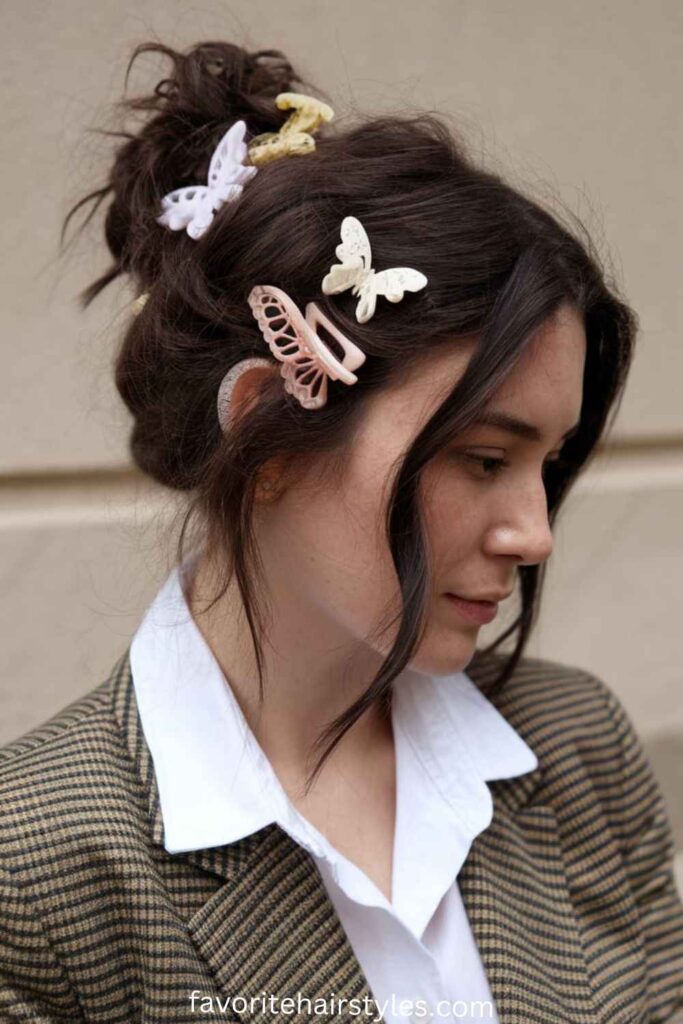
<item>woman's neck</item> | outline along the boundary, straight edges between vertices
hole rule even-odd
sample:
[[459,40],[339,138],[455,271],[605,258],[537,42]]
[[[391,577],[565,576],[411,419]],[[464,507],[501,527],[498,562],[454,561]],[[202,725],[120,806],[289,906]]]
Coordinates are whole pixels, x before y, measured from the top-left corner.
[[[239,591],[234,578],[225,593],[208,612],[203,610],[218,590],[218,577],[208,557],[199,556],[185,584],[186,598],[197,625],[228,682],[255,737],[281,779],[290,780],[292,785],[306,778],[312,766],[311,747],[318,735],[365,691],[381,664],[382,656],[341,633],[341,628],[315,609],[269,585],[272,613],[263,649],[264,701],[260,707],[256,658]],[[335,763],[337,769],[350,761],[371,764],[378,751],[393,743],[391,718],[373,706],[346,733],[325,765]]]

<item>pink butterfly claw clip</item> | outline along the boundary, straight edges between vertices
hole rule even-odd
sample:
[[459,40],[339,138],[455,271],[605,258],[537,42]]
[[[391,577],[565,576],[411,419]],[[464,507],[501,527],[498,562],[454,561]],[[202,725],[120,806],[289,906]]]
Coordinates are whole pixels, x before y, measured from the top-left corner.
[[[285,383],[285,390],[296,398],[305,409],[318,409],[327,402],[327,378],[353,384],[359,378],[352,372],[365,362],[366,357],[362,350],[342,334],[312,301],[308,303],[304,315],[284,291],[274,286],[258,285],[253,288],[248,297],[249,304],[272,354],[283,364],[280,371]],[[324,328],[340,345],[344,353],[340,361],[318,335],[318,327]]]

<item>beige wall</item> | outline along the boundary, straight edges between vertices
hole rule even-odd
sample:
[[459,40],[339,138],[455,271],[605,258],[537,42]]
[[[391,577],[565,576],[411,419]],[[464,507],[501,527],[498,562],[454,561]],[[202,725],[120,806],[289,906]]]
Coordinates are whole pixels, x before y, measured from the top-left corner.
[[[132,473],[126,451],[127,421],[113,390],[110,365],[131,295],[118,286],[83,315],[73,297],[108,261],[96,229],[62,260],[56,258],[59,224],[69,204],[102,179],[110,144],[85,129],[112,125],[108,103],[120,95],[126,59],[135,43],[153,36],[177,46],[214,36],[286,51],[303,74],[331,95],[338,117],[351,110],[432,107],[450,114],[481,158],[542,197],[554,191],[581,216],[613,263],[617,279],[641,316],[642,330],[634,370],[609,451],[574,494],[557,537],[546,604],[532,653],[587,667],[609,682],[633,716],[664,787],[681,851],[683,847],[683,814],[673,780],[683,761],[679,579],[683,578],[683,468],[681,226],[680,44],[683,8],[674,0],[649,5],[610,0],[600,6],[523,0],[507,5],[469,0],[302,2],[179,3],[66,0],[54,5],[28,0],[5,9],[2,45],[2,174],[4,261],[1,302],[3,389],[0,412],[0,598],[3,624],[0,741],[13,738],[101,680],[127,641],[170,563],[165,530],[178,504]],[[132,77],[132,89],[148,87],[158,66],[149,58]]]

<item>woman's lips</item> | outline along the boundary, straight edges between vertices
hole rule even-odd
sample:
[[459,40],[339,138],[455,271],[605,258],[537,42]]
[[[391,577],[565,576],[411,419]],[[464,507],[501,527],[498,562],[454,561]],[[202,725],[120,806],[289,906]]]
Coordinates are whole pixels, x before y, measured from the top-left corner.
[[494,619],[498,611],[498,603],[489,601],[469,601],[447,592],[446,597],[462,618],[471,623],[482,625],[489,623]]

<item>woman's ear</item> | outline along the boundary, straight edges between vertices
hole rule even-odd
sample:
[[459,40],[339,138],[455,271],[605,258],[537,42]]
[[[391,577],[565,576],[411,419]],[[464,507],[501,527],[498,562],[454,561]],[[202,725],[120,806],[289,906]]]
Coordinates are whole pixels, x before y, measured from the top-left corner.
[[278,500],[284,492],[285,486],[282,476],[273,469],[272,459],[268,470],[264,469],[260,470],[257,477],[257,483],[256,494],[260,502],[267,504],[271,504]]

